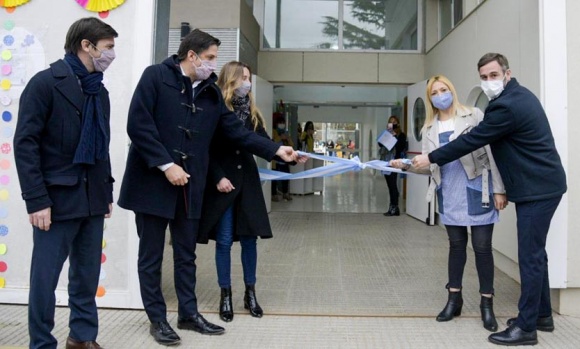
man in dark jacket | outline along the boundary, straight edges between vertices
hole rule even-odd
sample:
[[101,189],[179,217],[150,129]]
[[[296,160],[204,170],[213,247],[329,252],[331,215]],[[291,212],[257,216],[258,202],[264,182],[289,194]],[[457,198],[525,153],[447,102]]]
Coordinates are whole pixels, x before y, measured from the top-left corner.
[[221,93],[215,84],[216,76],[213,72],[216,64],[219,40],[200,30],[194,30],[183,39],[177,54],[168,58],[162,63],[148,67],[144,72],[137,86],[130,106],[127,129],[132,142],[129,152],[118,205],[135,212],[137,231],[140,238],[138,265],[141,295],[146,312],[151,322],[150,333],[158,343],[168,345],[179,344],[180,338],[166,321],[166,307],[161,290],[161,272],[166,226],[170,228],[174,257],[175,287],[178,299],[178,328],[197,331],[203,334],[222,334],[224,329],[205,320],[198,312],[195,291],[196,278],[195,251],[202,201],[209,161],[209,146],[216,129],[240,147],[268,160],[277,155],[288,161],[297,160],[297,155],[291,147],[282,147],[246,129],[241,121],[225,106]]
[[508,320],[508,327],[505,331],[490,335],[489,342],[502,345],[533,345],[537,343],[537,331],[554,331],[551,309],[547,256],[545,248],[547,235],[551,220],[560,201],[567,189],[566,178],[543,107],[534,95],[512,78],[507,59],[502,54],[488,53],[481,58],[478,65],[483,90],[491,100],[485,112],[484,120],[469,133],[459,137],[454,141],[428,154],[415,157],[413,161],[414,166],[425,167],[432,163],[443,165],[489,143],[505,186],[508,200],[516,203],[518,239],[518,252],[521,281],[521,294],[518,306],[519,316]]
[[29,308],[29,324],[30,348],[57,348],[57,340],[50,334],[54,326],[55,292],[64,261],[69,257],[69,305],[71,312],[69,324],[70,331],[65,348],[101,348],[96,342],[98,331],[98,319],[95,298],[99,279],[104,219],[110,216],[113,202],[111,168],[109,156],[110,121],[110,105],[108,93],[102,83],[103,72],[115,57],[113,49],[117,33],[112,27],[96,18],[83,18],[72,24],[67,33],[64,59],[51,63],[50,68],[36,74],[27,85],[20,98],[18,121],[14,139],[15,159],[22,193],[33,229],[33,246],[30,281]]

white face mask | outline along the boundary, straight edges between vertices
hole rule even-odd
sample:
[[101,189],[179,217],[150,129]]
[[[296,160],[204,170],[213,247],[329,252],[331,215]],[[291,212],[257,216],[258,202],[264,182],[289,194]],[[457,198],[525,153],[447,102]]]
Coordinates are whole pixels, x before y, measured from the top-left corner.
[[100,50],[95,45],[91,43],[94,48],[101,53],[100,57],[94,57],[89,53],[92,59],[95,71],[98,72],[103,72],[106,70],[116,57],[114,49],[110,49]]
[[493,80],[481,81],[481,87],[483,91],[490,100],[494,99],[495,98],[501,94],[504,89],[504,86],[505,74],[503,80]]
[[215,61],[201,60],[200,56],[197,56],[200,61],[201,61],[201,66],[197,66],[194,62],[193,65],[193,69],[194,67],[196,77],[195,78],[196,81],[203,80],[205,80],[215,71],[217,64]]
[[234,92],[237,96],[242,98],[246,96],[251,90],[252,85],[250,81],[243,81],[241,86],[235,89]]

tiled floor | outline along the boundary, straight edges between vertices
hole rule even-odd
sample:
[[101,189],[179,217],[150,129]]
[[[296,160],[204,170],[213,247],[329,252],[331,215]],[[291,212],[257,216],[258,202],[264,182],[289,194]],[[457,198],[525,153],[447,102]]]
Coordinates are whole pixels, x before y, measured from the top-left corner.
[[[433,319],[447,300],[444,285],[446,281],[447,243],[444,229],[429,226],[407,216],[385,217],[381,214],[388,203],[386,185],[381,177],[362,172],[327,179],[323,194],[297,197],[293,201],[274,203],[270,217],[275,238],[259,241],[259,258],[257,294],[266,315],[260,319],[251,318],[243,308],[243,286],[238,244],[232,250],[232,271],[235,317],[234,322],[225,324],[219,320],[217,313],[219,294],[215,273],[213,244],[198,246],[198,280],[197,291],[199,308],[208,319],[226,327],[226,335],[214,337],[179,330],[183,348],[494,348],[487,340],[488,332],[482,328],[479,313],[478,283],[473,260],[473,254],[470,250],[464,280],[465,303],[461,317],[447,323],[438,323]],[[143,311],[100,309],[100,343],[107,348],[160,348],[148,335],[148,321]],[[27,347],[26,306],[0,305],[0,348]],[[580,319],[556,315],[556,332],[539,334],[539,348],[580,348]],[[496,291],[495,308],[502,329],[507,318],[516,314],[519,285],[497,269],[495,284]],[[172,285],[171,251],[168,247],[164,268],[164,293],[168,303],[170,323],[175,324],[177,303]],[[68,309],[58,308],[55,335],[61,341],[66,338]]]

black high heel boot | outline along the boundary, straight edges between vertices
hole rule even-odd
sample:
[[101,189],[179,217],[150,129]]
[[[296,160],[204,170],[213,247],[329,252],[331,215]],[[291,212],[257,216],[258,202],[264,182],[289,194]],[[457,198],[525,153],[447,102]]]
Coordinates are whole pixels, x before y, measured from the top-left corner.
[[448,297],[448,301],[444,309],[440,312],[436,318],[437,321],[441,322],[448,321],[452,320],[455,316],[460,316],[463,304],[462,293],[461,291],[453,292],[449,291]]
[[398,206],[396,205],[390,205],[389,208],[389,210],[382,215],[387,216],[398,216],[400,215],[400,211]]
[[491,332],[495,332],[498,330],[498,326],[493,309],[493,297],[488,297],[482,296],[480,306],[481,312],[481,316],[483,323],[484,328]]
[[234,316],[232,301],[232,296],[231,287],[226,288],[221,288],[221,296],[220,300],[219,313],[220,319],[226,322],[230,322],[233,320]]
[[255,288],[254,285],[246,285],[246,289],[244,299],[244,308],[250,311],[251,316],[261,318],[263,315],[263,311],[259,304],[258,304],[255,292]]

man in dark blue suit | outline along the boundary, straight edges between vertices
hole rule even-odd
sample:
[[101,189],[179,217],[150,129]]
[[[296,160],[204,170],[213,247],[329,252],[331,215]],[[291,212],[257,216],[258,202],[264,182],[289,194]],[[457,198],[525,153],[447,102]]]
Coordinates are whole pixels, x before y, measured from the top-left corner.
[[127,130],[132,142],[130,147],[118,205],[135,212],[137,231],[140,238],[138,263],[141,297],[150,322],[150,333],[158,343],[171,346],[180,342],[180,338],[166,320],[166,306],[161,290],[161,270],[166,229],[169,224],[174,254],[174,268],[175,288],[178,299],[178,328],[196,331],[203,334],[222,334],[224,329],[205,320],[198,311],[195,291],[196,279],[195,250],[201,212],[201,207],[209,160],[209,146],[216,129],[238,146],[269,161],[276,155],[287,161],[297,160],[298,156],[291,147],[283,147],[246,129],[241,121],[225,105],[220,91],[215,82],[217,78],[214,73],[220,41],[203,31],[195,30],[183,38],[177,54],[167,58],[164,62],[146,68],[136,88],[130,105]]
[[533,345],[537,343],[537,331],[554,331],[548,273],[548,259],[545,246],[551,220],[563,195],[567,190],[565,174],[544,109],[538,99],[527,89],[519,84],[511,75],[507,59],[499,53],[488,53],[479,60],[478,66],[482,89],[490,99],[483,121],[469,133],[428,154],[418,156],[413,159],[413,166],[426,168],[431,162],[441,166],[489,143],[506,189],[507,198],[516,204],[519,266],[521,282],[521,294],[518,306],[519,312],[518,317],[509,319],[507,330],[489,336],[489,342],[501,345]]
[[70,332],[66,345],[66,349],[87,348],[101,348],[96,342],[98,331],[98,319],[95,298],[99,279],[104,218],[111,216],[113,183],[109,153],[110,127],[110,105],[108,92],[102,84],[103,72],[114,59],[114,39],[119,35],[112,27],[96,18],[83,18],[72,24],[66,36],[64,59],[52,63],[49,68],[36,74],[27,85],[21,96],[16,130],[14,139],[15,159],[22,193],[33,229],[33,246],[31,269],[29,303],[29,324],[30,348],[57,348],[57,341],[51,333],[54,326],[55,291],[63,264],[68,257],[70,262],[69,283]]

